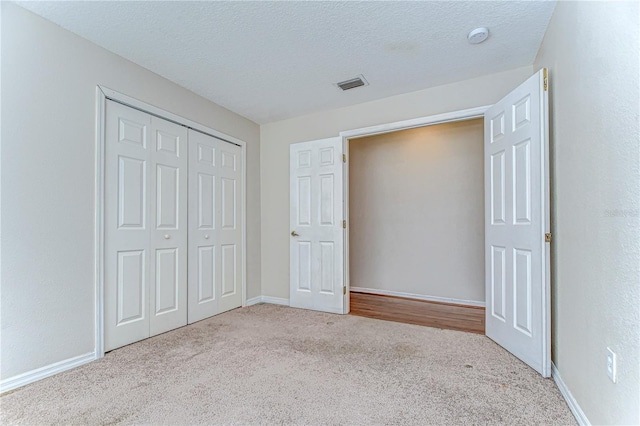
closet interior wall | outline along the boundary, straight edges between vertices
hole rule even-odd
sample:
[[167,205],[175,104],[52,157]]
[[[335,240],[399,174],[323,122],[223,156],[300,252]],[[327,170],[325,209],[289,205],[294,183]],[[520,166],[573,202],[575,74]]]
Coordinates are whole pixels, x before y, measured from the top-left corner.
[[421,296],[484,304],[484,199],[483,176],[483,119],[476,119],[435,125],[354,139],[349,141],[349,198],[350,284],[352,291],[367,290],[397,293],[407,297]]

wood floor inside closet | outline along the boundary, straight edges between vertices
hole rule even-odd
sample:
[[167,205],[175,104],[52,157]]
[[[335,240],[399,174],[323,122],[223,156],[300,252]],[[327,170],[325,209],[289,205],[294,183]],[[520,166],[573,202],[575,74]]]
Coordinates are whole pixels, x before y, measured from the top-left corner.
[[439,328],[463,331],[481,334],[485,334],[485,308],[481,307],[426,301],[392,296],[388,296],[364,293],[350,292],[351,315],[354,315]]

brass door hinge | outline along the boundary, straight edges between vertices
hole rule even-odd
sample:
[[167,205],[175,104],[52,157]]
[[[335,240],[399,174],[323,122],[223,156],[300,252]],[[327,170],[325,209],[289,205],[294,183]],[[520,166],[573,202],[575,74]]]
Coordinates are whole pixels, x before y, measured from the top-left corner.
[[543,83],[544,91],[548,91],[548,72],[546,68],[544,68],[543,71]]
[[550,233],[545,233],[545,242],[550,243],[552,240],[552,234]]
[[346,220],[343,220],[343,229],[347,229],[345,228],[347,227]]
[[346,286],[343,286],[343,295],[346,295]]
[[343,163],[346,163],[346,154],[342,154]]

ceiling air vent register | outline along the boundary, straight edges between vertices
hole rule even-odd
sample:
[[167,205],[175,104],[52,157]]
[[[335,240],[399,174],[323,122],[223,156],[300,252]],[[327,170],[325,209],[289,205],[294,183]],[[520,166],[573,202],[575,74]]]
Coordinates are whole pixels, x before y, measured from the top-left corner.
[[336,84],[341,90],[345,91],[359,87],[368,85],[368,83],[364,78],[362,75],[358,76],[358,77],[340,82],[336,83]]

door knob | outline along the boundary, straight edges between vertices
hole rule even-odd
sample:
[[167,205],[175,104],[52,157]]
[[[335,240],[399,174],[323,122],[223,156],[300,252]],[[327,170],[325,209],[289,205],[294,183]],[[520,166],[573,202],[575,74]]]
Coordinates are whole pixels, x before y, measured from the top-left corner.
[[169,239],[170,237],[170,235],[168,234],[164,234],[164,239]]
[[204,236],[205,239],[209,239],[209,235],[208,234]]
[[291,235],[295,237],[299,236],[299,235],[295,230],[291,232]]

